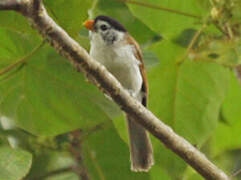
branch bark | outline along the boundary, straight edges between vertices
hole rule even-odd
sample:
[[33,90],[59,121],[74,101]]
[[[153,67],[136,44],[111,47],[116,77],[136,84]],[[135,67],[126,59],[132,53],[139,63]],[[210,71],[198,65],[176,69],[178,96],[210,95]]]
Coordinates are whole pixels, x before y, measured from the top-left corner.
[[[173,131],[170,127],[166,125],[156,117],[151,112],[130,96],[128,92],[122,88],[119,82],[100,64],[89,56],[85,49],[81,47],[60,27],[55,23],[47,13],[43,5],[40,0],[21,0],[23,1],[16,0],[14,4],[14,0],[5,0],[0,3],[0,10],[15,10],[21,13],[29,19],[29,20],[44,38],[62,55],[72,62],[78,70],[82,71],[90,81],[96,85],[101,91],[109,95],[120,107],[124,111],[132,116],[136,121],[142,125],[153,135],[166,145],[166,147],[173,151],[183,159],[206,179],[213,180],[228,180],[229,178],[223,171],[219,169],[211,162],[199,151],[183,138],[173,132]],[[13,8],[9,5],[13,2]],[[4,7],[4,2],[6,3],[6,7]],[[19,3],[16,9],[17,2]]]
[[87,180],[91,179],[89,175],[88,171],[84,164],[84,159],[82,147],[82,131],[80,130],[75,130],[69,134],[70,146],[69,150],[72,155],[72,156],[75,160],[77,165],[73,167],[73,169],[77,175],[78,175],[81,180]]
[[1,0],[0,3],[0,10],[12,10],[19,11],[21,6],[20,1],[14,0]]

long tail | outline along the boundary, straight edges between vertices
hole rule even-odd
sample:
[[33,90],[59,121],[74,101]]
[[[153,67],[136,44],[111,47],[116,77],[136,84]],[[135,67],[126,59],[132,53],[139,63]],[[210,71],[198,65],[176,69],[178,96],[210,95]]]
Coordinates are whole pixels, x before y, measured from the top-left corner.
[[129,133],[130,149],[130,150],[131,170],[136,172],[140,171],[144,171],[147,172],[151,167],[154,163],[152,145],[149,136],[146,130],[140,125],[133,120],[132,120],[130,116],[127,115],[127,120]]

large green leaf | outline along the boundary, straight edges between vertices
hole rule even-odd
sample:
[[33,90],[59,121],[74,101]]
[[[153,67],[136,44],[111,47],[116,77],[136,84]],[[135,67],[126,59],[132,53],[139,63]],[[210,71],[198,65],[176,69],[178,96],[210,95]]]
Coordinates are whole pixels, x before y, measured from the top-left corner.
[[[213,131],[216,128],[220,107],[225,95],[228,83],[229,75],[227,70],[219,65],[213,63],[195,62],[188,61],[180,66],[175,64],[171,64],[160,71],[160,68],[156,68],[151,72],[149,74],[149,79],[152,82],[160,82],[156,83],[150,84],[150,109],[162,120],[173,127],[176,132],[184,137],[194,144],[201,145]],[[155,97],[158,95],[160,99]]]
[[[24,37],[29,39],[30,40],[38,42],[39,41],[41,36],[38,33],[35,29],[33,29],[27,19],[19,14],[19,13],[12,11],[0,11],[0,25],[1,29],[9,30],[10,31],[14,32],[20,36],[24,36]],[[1,40],[5,38],[4,36],[1,36]],[[1,44],[0,46],[1,48]]]
[[[81,73],[77,73],[66,60],[53,51],[49,46],[45,46],[26,59],[28,62],[15,71],[12,71],[1,77],[0,86],[0,110],[2,114],[16,121],[20,127],[32,133],[40,135],[54,135],[78,128],[83,128],[91,126],[110,119],[104,111],[110,102],[92,85],[87,82]],[[30,53],[31,45],[36,44],[30,42],[23,38],[25,44],[21,45],[17,43],[13,46],[16,50],[16,54],[13,57],[18,57],[24,54],[25,56]],[[8,34],[10,38],[14,37],[14,42],[18,35],[12,34]],[[12,56],[9,60],[8,63],[12,62]]]
[[88,17],[88,11],[94,1],[92,0],[73,0],[69,1],[63,0],[53,1],[45,0],[44,3],[47,10],[49,14],[54,20],[57,24],[61,26],[64,30],[82,46],[86,48],[88,48],[89,43],[88,34],[85,30],[85,35],[83,35],[79,33],[83,28],[83,23]]
[[151,169],[150,173],[152,177],[152,179],[159,179],[153,177],[158,177],[163,176],[172,179],[181,179],[185,170],[187,166],[187,164],[179,157],[175,154],[169,149],[167,148],[162,144],[161,144],[159,140],[152,138],[152,143],[154,148],[155,166]]
[[82,26],[83,22],[87,19],[88,15],[88,10],[91,6],[93,2],[92,0],[73,0],[69,1],[63,0],[53,1],[45,0],[44,3],[47,9],[50,14],[59,25],[66,30],[69,34],[75,38],[78,34],[78,33]]
[[[200,19],[198,19],[191,17],[185,16],[171,12],[163,11],[164,10],[155,9],[143,6],[140,6],[135,4],[127,3],[128,6],[133,14],[137,17],[147,25],[154,31],[161,34],[165,37],[172,37],[176,35],[178,33],[188,28],[197,27],[197,24],[200,23]],[[175,0],[170,1],[168,0],[138,0],[138,2],[142,2],[156,6],[160,6],[162,7],[171,9],[199,16],[201,16],[207,12],[201,8],[199,3],[195,0],[187,0],[183,1]]]
[[[163,41],[156,43],[149,47],[148,49],[153,52],[158,56],[160,62],[159,66],[160,68],[164,68],[165,67],[171,63],[173,63],[181,59],[185,53],[186,49],[182,47],[171,41],[167,40],[163,40]],[[150,70],[147,72],[151,72],[151,68]]]
[[218,155],[223,152],[228,150],[232,150],[236,149],[241,148],[241,132],[240,134],[241,126],[241,110],[240,112],[241,106],[241,89],[240,85],[238,81],[233,74],[231,80],[231,85],[222,107],[222,113],[224,120],[224,122],[220,122],[213,136],[212,143],[212,150],[213,155]]
[[6,146],[1,146],[0,149],[0,179],[3,180],[18,180],[23,178],[28,172],[31,166],[32,160],[31,154],[25,151],[18,149],[12,149]]
[[109,129],[106,128],[96,132],[91,135],[84,140],[83,147],[85,152],[84,156],[85,158],[85,162],[91,175],[93,179],[105,179],[109,180],[110,179],[121,180],[125,179],[132,180],[138,179],[139,180],[146,180],[150,179],[149,174],[145,173],[135,173],[130,170],[130,162],[129,158],[130,158],[128,145],[124,143],[116,132],[114,127],[112,125]]
[[[29,35],[25,35],[17,32],[13,30],[7,30],[4,28],[0,28],[0,37],[1,35],[0,42],[0,67],[3,68],[11,63],[13,63],[17,61],[19,59],[23,57],[28,53],[30,52],[33,47],[40,43],[40,41],[36,41],[32,39],[31,39]],[[27,42],[24,44],[23,46],[23,42]]]

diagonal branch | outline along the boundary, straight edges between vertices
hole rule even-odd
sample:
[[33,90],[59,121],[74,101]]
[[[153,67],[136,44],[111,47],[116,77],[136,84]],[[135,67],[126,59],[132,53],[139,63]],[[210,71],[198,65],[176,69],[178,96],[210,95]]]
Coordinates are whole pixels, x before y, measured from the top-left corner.
[[[101,91],[109,95],[120,107],[124,111],[133,117],[136,121],[142,125],[152,134],[162,142],[171,150],[181,157],[183,159],[206,179],[213,180],[229,180],[228,176],[211,162],[199,151],[183,138],[174,133],[172,129],[166,125],[156,117],[151,112],[130,96],[128,92],[122,88],[120,84],[106,69],[106,68],[90,57],[84,48],[80,47],[77,42],[70,38],[70,36],[50,18],[40,0],[22,0],[21,2],[23,7],[21,10],[22,14],[27,17],[44,38],[48,39],[49,43],[62,55],[64,56],[74,64],[78,70],[81,70],[91,82],[95,84]],[[39,3],[37,12],[35,9],[36,5],[33,3]]]
[[0,10],[12,10],[19,11],[21,7],[20,1],[14,0],[0,0]]

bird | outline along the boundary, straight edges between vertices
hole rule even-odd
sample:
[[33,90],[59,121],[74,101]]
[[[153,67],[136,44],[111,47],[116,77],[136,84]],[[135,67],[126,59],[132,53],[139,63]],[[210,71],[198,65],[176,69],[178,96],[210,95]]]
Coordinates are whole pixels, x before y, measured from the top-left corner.
[[[148,91],[148,83],[141,51],[140,47],[136,41],[128,32],[124,26],[119,22],[111,17],[101,15],[91,20],[87,20],[82,24],[89,30],[90,44],[90,51],[89,53],[91,57],[103,65],[120,83],[131,96],[140,102],[143,106],[147,107]],[[148,132],[130,116],[126,114],[127,123],[128,127],[131,170],[135,172],[148,172],[154,163],[152,144]]]

